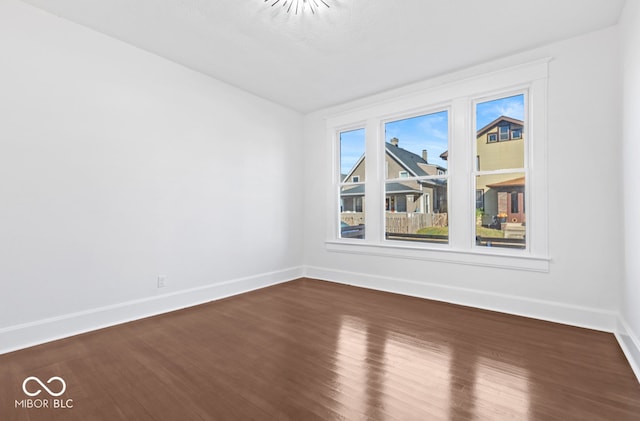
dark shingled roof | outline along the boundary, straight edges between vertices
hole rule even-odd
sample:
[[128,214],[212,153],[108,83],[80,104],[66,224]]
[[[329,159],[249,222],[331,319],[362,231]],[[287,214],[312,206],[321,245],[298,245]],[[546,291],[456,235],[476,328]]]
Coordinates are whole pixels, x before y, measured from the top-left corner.
[[386,142],[386,148],[387,152],[394,156],[398,159],[400,164],[408,168],[411,173],[412,171],[412,176],[429,176],[418,164],[427,164],[427,162],[420,156],[411,152]]

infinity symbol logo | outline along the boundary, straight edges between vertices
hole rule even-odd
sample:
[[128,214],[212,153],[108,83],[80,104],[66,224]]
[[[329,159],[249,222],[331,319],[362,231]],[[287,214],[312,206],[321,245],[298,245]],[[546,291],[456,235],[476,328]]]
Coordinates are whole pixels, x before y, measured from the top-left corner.
[[50,378],[47,382],[48,385],[53,381],[57,380],[62,384],[62,388],[60,392],[55,393],[44,384],[39,378],[33,376],[29,376],[31,377],[26,378],[22,384],[22,388],[25,394],[29,396],[35,396],[39,395],[43,390],[39,389],[35,392],[29,392],[27,389],[27,385],[30,381],[34,381],[40,385],[42,389],[46,390],[50,395],[56,397],[61,395],[65,392],[66,388],[66,383],[62,378],[55,376]]

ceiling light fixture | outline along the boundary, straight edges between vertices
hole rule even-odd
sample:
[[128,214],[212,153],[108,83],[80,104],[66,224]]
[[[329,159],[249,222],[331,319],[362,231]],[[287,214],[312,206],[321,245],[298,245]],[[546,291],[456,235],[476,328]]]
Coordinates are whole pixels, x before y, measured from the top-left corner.
[[264,2],[271,2],[271,8],[280,3],[287,13],[294,12],[295,14],[302,13],[307,9],[308,9],[314,14],[319,10],[322,5],[326,6],[327,8],[331,7],[323,0],[264,0]]

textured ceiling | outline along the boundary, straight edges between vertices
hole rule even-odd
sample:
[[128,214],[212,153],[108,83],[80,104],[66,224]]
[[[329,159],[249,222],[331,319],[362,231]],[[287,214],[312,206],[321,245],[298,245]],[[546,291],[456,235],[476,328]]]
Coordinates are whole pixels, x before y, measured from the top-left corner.
[[189,67],[270,100],[301,112],[307,112],[361,97],[558,40],[589,32],[615,24],[625,0],[325,0],[332,7],[320,9],[319,13],[286,14],[280,6],[273,7],[261,0],[23,0],[33,5]]

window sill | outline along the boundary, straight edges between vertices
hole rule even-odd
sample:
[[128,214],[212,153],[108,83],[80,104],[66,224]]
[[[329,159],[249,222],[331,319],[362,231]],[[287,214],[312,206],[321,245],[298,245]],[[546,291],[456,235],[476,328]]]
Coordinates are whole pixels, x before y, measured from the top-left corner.
[[531,256],[528,252],[515,252],[511,250],[503,250],[493,249],[491,253],[478,250],[459,250],[453,249],[448,246],[436,246],[424,247],[402,244],[380,244],[364,243],[359,240],[326,241],[326,249],[330,252],[334,252],[418,260],[432,261],[475,266],[512,269],[518,270],[540,272],[549,272],[550,257]]

